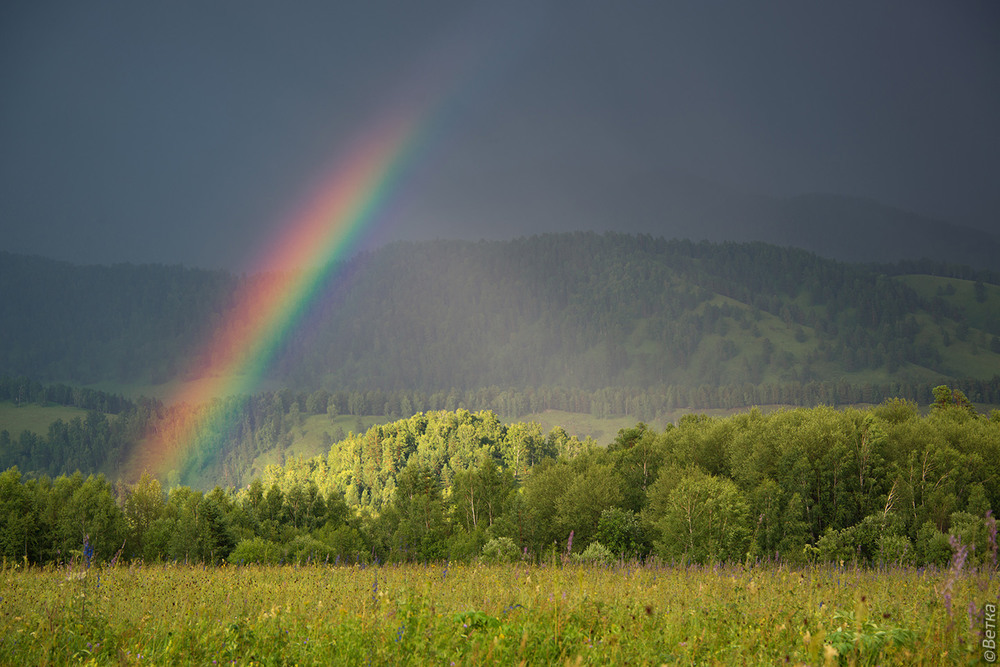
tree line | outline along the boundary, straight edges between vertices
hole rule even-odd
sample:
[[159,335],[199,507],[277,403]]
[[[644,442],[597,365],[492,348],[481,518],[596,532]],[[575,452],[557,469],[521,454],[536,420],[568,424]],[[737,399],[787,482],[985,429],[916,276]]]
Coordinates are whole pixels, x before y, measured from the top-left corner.
[[[329,443],[345,439],[344,427],[336,424],[337,416],[380,416],[396,420],[420,413],[463,410],[489,411],[508,421],[548,410],[588,413],[597,418],[628,416],[638,421],[664,423],[679,410],[733,409],[748,405],[778,405],[793,406],[877,404],[892,396],[923,405],[934,401],[930,385],[906,383],[852,385],[842,381],[753,385],[642,388],[634,387],[609,387],[590,391],[577,388],[545,387],[522,389],[492,387],[431,393],[403,391],[294,391],[288,388],[249,396],[233,396],[196,408],[204,415],[212,412],[213,430],[202,430],[176,472],[175,482],[207,490],[216,484],[240,486],[252,481],[254,459],[268,451],[291,447],[306,416],[323,415],[331,419],[325,435]],[[171,429],[191,417],[192,406],[167,406],[150,398],[132,401],[97,391],[58,385],[46,386],[27,378],[0,377],[0,400],[74,405],[89,410],[84,417],[54,421],[43,435],[26,430],[16,435],[0,428],[0,469],[16,466],[25,473],[52,476],[77,469],[85,474],[103,473],[114,481],[123,473],[122,466],[151,430]],[[1000,376],[989,380],[966,380],[953,385],[976,403],[1000,405]]]
[[502,424],[494,413],[461,410],[423,413],[334,442],[328,454],[269,467],[247,486],[201,492],[181,485],[167,489],[149,474],[134,484],[112,483],[102,476],[26,476],[13,467],[0,475],[0,552],[8,561],[51,562],[80,558],[86,545],[98,559],[291,562],[423,561],[448,559],[655,558],[677,562],[759,561],[945,564],[955,548],[966,548],[973,563],[996,564],[996,526],[991,513],[1000,499],[1000,411],[980,416],[962,391],[939,386],[929,413],[922,416],[915,403],[895,398],[869,409],[798,408],[765,414],[757,410],[721,419],[690,414],[659,432],[641,423],[621,431],[613,444],[605,448],[567,436],[560,428],[543,435],[535,424]]
[[136,407],[134,402],[122,396],[84,387],[61,384],[45,384],[24,376],[0,375],[0,401],[9,401],[18,406],[25,404],[45,405],[50,404],[76,407],[108,414],[118,414]]

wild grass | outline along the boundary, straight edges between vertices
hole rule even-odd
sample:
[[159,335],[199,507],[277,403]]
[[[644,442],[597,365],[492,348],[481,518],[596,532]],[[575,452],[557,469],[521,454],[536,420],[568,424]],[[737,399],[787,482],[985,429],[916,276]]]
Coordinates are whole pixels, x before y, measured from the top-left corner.
[[101,567],[4,567],[0,587],[0,660],[7,664],[429,664],[717,664],[764,665],[785,664],[959,664],[980,659],[984,603],[997,601],[997,581],[990,573],[931,569],[856,569],[852,567],[711,567],[619,564],[607,567],[554,563],[550,565],[489,566],[456,564],[363,566],[209,567],[172,564]]

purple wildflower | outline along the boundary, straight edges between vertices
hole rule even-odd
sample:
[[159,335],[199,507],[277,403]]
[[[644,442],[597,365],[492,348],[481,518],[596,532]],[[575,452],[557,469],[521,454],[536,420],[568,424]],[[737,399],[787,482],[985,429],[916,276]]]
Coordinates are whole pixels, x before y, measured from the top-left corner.
[[991,565],[993,569],[997,569],[998,557],[997,530],[997,523],[995,517],[992,516],[992,510],[988,510],[986,513],[986,519],[989,536],[989,544],[991,559]]
[[954,624],[954,614],[952,606],[952,588],[956,579],[960,574],[964,566],[968,553],[968,547],[962,544],[961,539],[953,535],[949,536],[949,542],[954,551],[949,576],[942,589],[942,596],[948,616],[951,621],[949,627]]
[[960,538],[950,534],[949,542],[954,550],[952,561],[952,568],[954,577],[961,573],[968,554],[968,547],[962,544]]
[[85,559],[87,568],[91,567],[90,566],[93,555],[93,548],[89,541],[89,534],[85,534],[83,540],[83,552]]

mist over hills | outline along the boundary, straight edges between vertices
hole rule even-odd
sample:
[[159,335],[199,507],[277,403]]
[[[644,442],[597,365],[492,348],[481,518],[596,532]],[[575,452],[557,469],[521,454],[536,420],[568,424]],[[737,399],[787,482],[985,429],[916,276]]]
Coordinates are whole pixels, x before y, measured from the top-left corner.
[[[441,230],[440,237],[498,238],[498,234],[528,235],[540,231],[569,232],[579,230],[606,231],[718,242],[762,242],[805,249],[840,261],[885,263],[924,258],[996,271],[1000,270],[1000,238],[988,232],[889,206],[872,199],[820,193],[781,197],[741,192],[698,176],[669,169],[641,170],[629,165],[617,169],[584,164],[562,170],[553,183],[553,175],[468,173],[461,189],[468,197],[468,206],[462,210],[464,224]],[[481,184],[496,177],[512,183],[509,197],[494,200]],[[555,201],[545,193],[549,191],[572,192],[574,196]]]
[[721,211],[714,226],[707,215],[703,220],[705,229],[712,230],[708,240],[759,241],[806,249],[822,256],[850,262],[884,263],[910,259],[929,258],[944,262],[992,270],[1000,269],[1000,239],[984,231],[952,224],[881,204],[873,200],[823,194],[812,194],[783,199],[757,200],[757,206],[749,205]]
[[[918,284],[865,267],[829,260],[802,250],[757,243],[696,243],[651,237],[580,232],[498,241],[399,242],[353,258],[338,270],[295,334],[284,341],[269,379],[297,389],[423,392],[473,391],[486,387],[568,387],[593,392],[609,387],[694,390],[835,381],[858,386],[930,386],[954,378],[988,379],[1000,373],[1000,327],[990,314],[1000,302],[1000,288],[990,283],[990,274],[969,274],[974,280],[937,276]],[[27,376],[41,381],[155,383],[184,378],[191,356],[227,314],[238,289],[268,276],[235,277],[228,273],[159,266],[86,267],[0,253],[0,373]],[[742,389],[746,402],[759,400]]]

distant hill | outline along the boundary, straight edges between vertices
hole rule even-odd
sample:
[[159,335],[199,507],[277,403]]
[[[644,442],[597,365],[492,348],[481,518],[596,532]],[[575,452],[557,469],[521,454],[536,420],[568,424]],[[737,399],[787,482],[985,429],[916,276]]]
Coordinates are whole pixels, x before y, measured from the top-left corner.
[[222,316],[239,279],[223,272],[188,269],[177,266],[148,265],[80,266],[44,258],[0,252],[0,355],[0,375],[24,375],[41,380],[92,384],[109,378],[166,382],[178,374],[184,359],[196,343],[206,337]]
[[[787,198],[740,192],[710,180],[664,167],[641,170],[632,165],[580,164],[543,177],[527,168],[522,174],[495,174],[511,185],[502,198],[483,190],[480,183],[489,181],[492,174],[471,170],[457,191],[469,193],[464,201],[453,201],[457,219],[431,231],[443,238],[506,239],[511,235],[529,235],[539,230],[562,232],[586,230],[716,242],[762,242],[805,249],[825,257],[850,262],[887,263],[925,258],[1000,272],[1000,238],[985,232],[879,203],[870,199],[829,194],[809,194]],[[437,184],[442,190],[436,197],[455,189],[455,183]],[[571,192],[574,196],[554,200],[550,192]],[[432,225],[427,214],[414,216],[424,225]],[[413,228],[406,239],[427,238]]]
[[349,287],[332,292],[315,318],[316,329],[287,351],[281,372],[300,378],[299,384],[394,389],[467,388],[477,386],[566,386],[592,389],[608,386],[714,386],[840,379],[849,382],[935,382],[957,375],[989,378],[1000,372],[1000,360],[990,348],[999,331],[990,320],[976,319],[985,328],[973,327],[962,309],[922,296],[906,283],[857,266],[824,259],[805,251],[762,244],[708,244],[621,235],[577,234],[540,236],[508,242],[436,242],[392,245],[362,260]]
[[[672,405],[684,406],[694,393],[729,388],[722,408],[761,398],[746,387],[831,381],[852,386],[930,386],[955,378],[989,379],[1000,373],[1000,324],[993,315],[1000,301],[996,285],[982,284],[983,301],[938,297],[948,279],[930,276],[924,283],[822,258],[802,250],[757,243],[696,243],[618,234],[572,233],[490,242],[445,241],[397,243],[353,259],[326,288],[299,331],[281,349],[270,380],[299,390],[425,392],[473,391],[480,388],[562,387],[593,392],[612,386],[676,391]],[[177,378],[194,350],[226,316],[235,291],[245,282],[267,280],[266,275],[237,278],[228,274],[158,266],[81,267],[35,258],[0,253],[0,374],[23,375],[45,381],[165,382]]]
[[643,211],[634,217],[620,216],[611,219],[627,221],[615,226],[616,231],[718,242],[762,242],[805,249],[824,257],[855,263],[886,263],[923,258],[1000,272],[1000,238],[986,232],[885,205],[871,199],[827,194],[811,194],[787,198],[740,194],[690,176],[672,176],[661,181],[659,187],[649,182],[631,197]]
[[758,231],[745,240],[757,240],[807,249],[821,255],[846,261],[880,263],[925,257],[953,264],[961,264],[992,270],[1000,269],[1000,239],[985,232],[928,218],[870,200],[827,195],[811,195],[773,201],[773,222],[758,220]]

